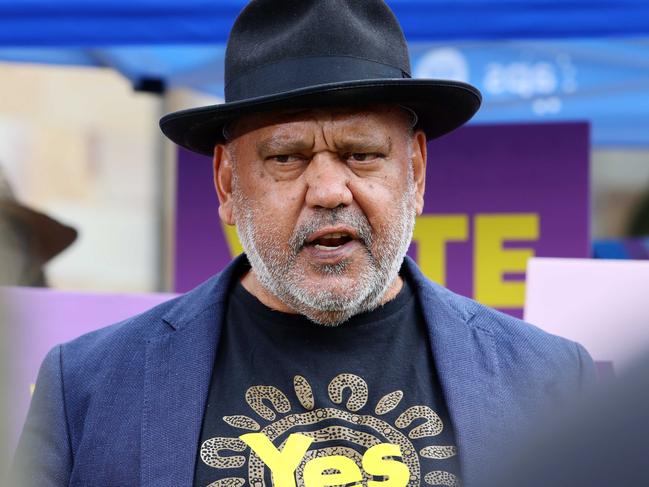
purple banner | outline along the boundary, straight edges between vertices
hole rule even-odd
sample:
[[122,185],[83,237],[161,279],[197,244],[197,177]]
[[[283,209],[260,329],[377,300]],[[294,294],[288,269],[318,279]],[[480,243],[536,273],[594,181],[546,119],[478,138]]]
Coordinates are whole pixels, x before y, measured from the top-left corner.
[[425,215],[418,220],[415,235],[417,261],[428,276],[459,293],[520,316],[524,303],[524,275],[528,258],[534,256],[557,257],[589,257],[589,131],[586,123],[495,125],[465,127],[429,144]]
[[[587,123],[558,123],[553,124],[496,125],[468,126],[429,144],[429,148],[424,215],[418,218],[410,253],[429,277],[455,291],[518,316],[522,315],[525,291],[524,276],[528,258],[534,256],[589,257],[589,129]],[[240,249],[234,230],[223,228],[217,214],[218,203],[213,186],[212,166],[209,158],[179,150],[175,290],[186,291],[222,268]]]

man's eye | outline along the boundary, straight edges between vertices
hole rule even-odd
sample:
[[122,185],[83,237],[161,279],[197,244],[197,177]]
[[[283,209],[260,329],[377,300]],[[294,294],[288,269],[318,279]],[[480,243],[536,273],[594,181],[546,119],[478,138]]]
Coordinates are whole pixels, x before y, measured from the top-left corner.
[[300,159],[298,156],[290,155],[277,155],[269,157],[269,159],[279,163],[290,163],[298,161]]
[[346,155],[345,159],[354,161],[355,162],[366,162],[374,160],[378,158],[383,157],[381,154],[375,153],[350,153]]

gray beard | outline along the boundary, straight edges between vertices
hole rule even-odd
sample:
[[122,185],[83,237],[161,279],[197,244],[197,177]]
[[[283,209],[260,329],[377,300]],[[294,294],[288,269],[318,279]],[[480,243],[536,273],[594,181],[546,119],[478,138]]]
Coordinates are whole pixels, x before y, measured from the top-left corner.
[[[387,291],[396,279],[412,238],[415,221],[414,196],[415,190],[411,165],[408,172],[408,186],[399,203],[398,219],[382,230],[385,241],[377,241],[376,249],[380,249],[380,255],[374,255],[371,250],[376,239],[366,217],[346,207],[318,210],[312,219],[298,227],[290,239],[288,250],[279,248],[272,243],[280,241],[273,225],[266,222],[255,223],[255,215],[250,203],[240,190],[235,171],[233,177],[234,214],[237,226],[237,233],[256,277],[265,289],[295,311],[316,323],[328,326],[340,325],[356,314],[373,310],[380,304]],[[324,289],[312,290],[303,285],[304,276],[296,272],[295,262],[309,235],[325,225],[345,224],[355,229],[361,242],[364,246],[370,263],[359,274],[354,285],[343,294]],[[322,274],[331,276],[344,275],[350,263],[343,261],[333,265],[319,265],[316,270]]]

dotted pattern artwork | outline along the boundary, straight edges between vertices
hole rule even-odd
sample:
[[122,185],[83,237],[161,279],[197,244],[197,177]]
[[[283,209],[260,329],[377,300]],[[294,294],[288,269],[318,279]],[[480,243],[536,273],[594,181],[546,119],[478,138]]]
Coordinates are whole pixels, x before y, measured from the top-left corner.
[[400,415],[396,420],[395,425],[400,428],[406,428],[416,419],[427,419],[424,423],[410,431],[409,437],[413,439],[427,437],[435,436],[441,433],[443,429],[443,424],[441,418],[431,409],[427,406],[413,406]]
[[234,416],[224,416],[223,421],[233,427],[243,429],[254,431],[258,431],[262,428],[255,420],[247,416],[243,415],[236,415]]
[[455,446],[429,446],[420,450],[420,454],[422,457],[440,460],[450,458],[457,454],[457,450]]
[[[421,405],[409,407],[397,417],[393,425],[375,416],[383,416],[399,407],[405,394],[398,390],[386,394],[377,402],[372,415],[358,413],[368,402],[368,386],[364,379],[354,374],[340,374],[332,379],[327,388],[328,398],[334,406],[342,404],[345,393],[350,395],[343,407],[315,407],[313,390],[307,379],[299,375],[294,376],[293,385],[295,396],[305,412],[291,413],[291,403],[282,391],[271,385],[258,385],[248,388],[245,394],[245,401],[257,415],[268,422],[265,426],[247,415],[224,416],[222,421],[235,428],[246,431],[258,431],[264,434],[279,450],[283,449],[290,434],[297,433],[310,437],[314,440],[295,471],[297,487],[304,487],[303,476],[304,469],[309,460],[326,456],[341,455],[353,460],[363,474],[362,486],[367,486],[371,480],[362,468],[362,456],[370,447],[383,443],[388,443],[399,446],[401,454],[400,460],[409,468],[410,476],[407,487],[421,487],[423,479],[428,485],[460,487],[460,480],[451,473],[441,470],[430,471],[422,478],[421,459],[442,460],[457,455],[456,447],[448,445],[429,445],[417,451],[411,440],[436,436],[444,430],[442,420],[430,407]],[[205,487],[241,487],[247,483],[252,487],[266,487],[271,474],[265,463],[238,438],[215,437],[206,441],[201,445],[200,454],[201,460],[210,467],[222,469],[240,468],[246,465],[248,478],[230,477],[213,482]],[[346,446],[331,446],[332,442],[345,442]],[[245,455],[233,455],[232,452],[245,452]],[[416,422],[417,426],[411,427]]]
[[229,456],[225,457],[221,456],[219,452],[225,450],[243,452],[248,446],[237,438],[230,438],[216,437],[205,441],[201,446],[200,451],[201,460],[207,465],[214,468],[220,468],[224,469],[233,468],[238,468],[244,465],[246,461],[246,457],[242,456]]
[[241,478],[231,477],[233,478],[227,478],[218,480],[209,484],[207,487],[241,487],[246,483],[245,479]]
[[459,487],[461,486],[459,479],[454,475],[448,472],[444,471],[434,471],[425,475],[424,479],[427,484],[434,486]]
[[[387,423],[371,416],[362,416],[346,411],[330,408],[324,408],[305,413],[292,415],[285,417],[263,429],[262,432],[272,441],[283,435],[288,435],[289,431],[301,426],[306,426],[333,419],[341,420],[351,424],[354,429],[342,426],[331,426],[314,433],[297,429],[302,434],[314,437],[314,443],[336,440],[344,440],[359,445],[363,451],[376,444],[386,442],[400,446],[402,454],[402,460],[408,467],[415,485],[419,485],[420,473],[419,460],[415,449],[406,436]],[[249,476],[251,483],[258,487],[266,486],[264,478],[265,464],[257,455],[251,452],[249,463]],[[374,431],[374,436],[357,430],[359,426],[367,427]]]
[[403,393],[401,390],[397,390],[386,395],[381,398],[377,404],[375,408],[375,413],[378,415],[383,415],[391,411],[397,407],[403,397]]
[[330,383],[328,389],[329,396],[332,401],[337,404],[341,404],[342,400],[343,390],[347,388],[351,389],[351,395],[346,404],[347,409],[351,411],[358,411],[366,404],[368,397],[368,387],[366,383],[361,377],[351,374],[340,374],[333,379]]
[[293,380],[295,393],[300,403],[304,409],[309,410],[315,409],[314,398],[312,390],[310,385],[306,379],[300,375],[296,375]]
[[261,417],[269,421],[275,420],[276,416],[275,412],[273,411],[262,402],[267,399],[273,406],[277,412],[286,413],[290,411],[291,407],[290,403],[285,395],[280,390],[273,386],[254,386],[247,389],[245,397],[246,401],[253,410]]

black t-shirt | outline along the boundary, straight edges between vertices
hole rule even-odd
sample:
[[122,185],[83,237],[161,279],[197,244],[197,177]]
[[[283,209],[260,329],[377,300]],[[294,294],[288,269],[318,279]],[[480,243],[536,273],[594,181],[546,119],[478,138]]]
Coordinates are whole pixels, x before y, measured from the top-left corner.
[[358,315],[336,328],[314,324],[304,317],[270,310],[238,283],[232,292],[214,366],[198,451],[194,487],[237,487],[245,485],[283,487],[341,485],[366,485],[369,479],[386,486],[459,485],[459,466],[453,433],[432,358],[426,329],[414,293],[406,282],[397,297],[376,310]]

